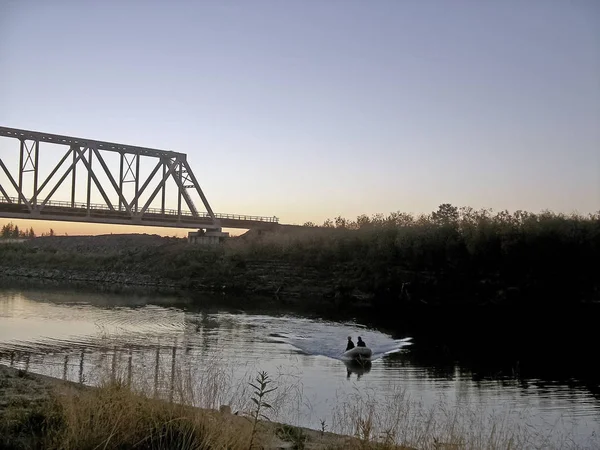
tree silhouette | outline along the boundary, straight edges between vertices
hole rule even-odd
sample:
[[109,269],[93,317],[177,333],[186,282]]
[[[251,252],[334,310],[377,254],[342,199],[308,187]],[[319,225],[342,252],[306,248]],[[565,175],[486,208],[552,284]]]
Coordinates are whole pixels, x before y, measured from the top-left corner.
[[437,211],[432,213],[432,217],[433,221],[441,225],[446,225],[450,224],[457,223],[459,218],[459,213],[458,208],[448,203],[440,204]]

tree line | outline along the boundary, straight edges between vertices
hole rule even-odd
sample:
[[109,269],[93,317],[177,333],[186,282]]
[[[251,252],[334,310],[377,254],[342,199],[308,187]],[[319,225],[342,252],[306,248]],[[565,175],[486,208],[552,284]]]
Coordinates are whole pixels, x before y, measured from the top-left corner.
[[250,258],[269,260],[283,259],[300,262],[335,277],[342,290],[354,290],[395,298],[403,297],[406,290],[416,297],[450,304],[477,300],[505,302],[544,299],[549,304],[575,303],[579,300],[600,301],[600,282],[597,263],[600,259],[600,211],[586,215],[543,212],[475,210],[469,207],[460,208],[449,204],[443,204],[433,212],[416,216],[401,212],[371,216],[361,215],[355,221],[337,217],[319,226],[308,223],[296,234],[265,236],[238,245],[237,252]]
[[[11,222],[10,223],[3,225],[0,232],[0,238],[5,239],[31,239],[36,237],[36,233],[32,227],[28,229],[21,229],[16,225]],[[48,233],[42,233],[41,237],[42,236],[54,236],[55,234],[54,230],[50,229]]]
[[330,228],[354,230],[376,227],[392,226],[397,227],[432,225],[444,226],[453,225],[464,230],[470,226],[488,224],[492,223],[507,227],[551,221],[561,221],[596,222],[600,221],[600,210],[586,215],[572,214],[568,215],[545,210],[538,214],[527,211],[518,210],[511,214],[507,209],[495,213],[491,208],[476,210],[471,207],[457,207],[447,203],[439,205],[438,209],[428,214],[415,215],[400,211],[390,213],[386,215],[380,213],[369,216],[363,214],[352,220],[339,216],[333,219],[326,219],[321,226],[313,222],[305,222],[303,226],[309,228]]

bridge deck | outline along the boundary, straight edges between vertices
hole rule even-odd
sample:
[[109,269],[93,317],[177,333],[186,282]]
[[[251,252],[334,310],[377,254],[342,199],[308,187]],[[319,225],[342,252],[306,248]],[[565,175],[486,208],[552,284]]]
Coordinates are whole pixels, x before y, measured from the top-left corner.
[[204,228],[216,226],[226,228],[240,228],[244,229],[259,228],[273,228],[278,226],[278,217],[269,217],[216,213],[217,224],[207,213],[198,213],[197,217],[188,211],[182,211],[180,216],[176,210],[164,210],[149,208],[141,215],[131,215],[125,210],[112,210],[105,205],[99,204],[91,204],[88,211],[87,204],[76,203],[72,207],[70,202],[50,201],[41,209],[30,211],[26,205],[18,202],[17,198],[10,198],[11,202],[7,202],[4,198],[0,197],[0,217],[25,219],[118,224],[183,228]]

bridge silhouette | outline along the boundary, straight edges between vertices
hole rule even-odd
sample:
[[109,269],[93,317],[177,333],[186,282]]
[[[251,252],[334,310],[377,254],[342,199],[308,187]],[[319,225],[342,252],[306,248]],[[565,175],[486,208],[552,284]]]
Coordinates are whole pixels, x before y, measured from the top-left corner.
[[[276,228],[279,224],[278,217],[214,213],[195,176],[185,154],[176,152],[5,127],[0,127],[0,136],[11,138],[20,143],[14,147],[19,156],[18,171],[11,172],[0,156],[0,217],[43,220],[169,227],[221,231],[221,228],[265,229]],[[40,148],[40,143],[55,144],[66,148],[64,155],[54,166],[40,163],[40,157],[48,150],[48,156],[54,156],[54,149]],[[167,185],[176,190],[177,208],[167,208]],[[55,195],[60,188],[70,187],[70,199],[56,199]],[[145,176],[140,169],[142,163],[155,163],[152,171]],[[101,203],[91,201],[93,188],[105,201]],[[109,157],[118,156],[118,169],[106,163]],[[192,194],[199,198],[205,211],[199,211],[193,200]],[[78,170],[83,170],[86,183],[77,183]],[[133,192],[126,192],[125,186],[133,186]],[[76,201],[83,194],[87,197],[85,201]]]

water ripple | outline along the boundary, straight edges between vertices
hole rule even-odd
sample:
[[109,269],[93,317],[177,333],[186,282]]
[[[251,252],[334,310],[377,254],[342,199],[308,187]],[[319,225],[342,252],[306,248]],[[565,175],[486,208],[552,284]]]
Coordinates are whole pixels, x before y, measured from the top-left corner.
[[[350,395],[359,388],[367,388],[384,397],[400,386],[410,397],[431,406],[442,396],[454,404],[463,403],[482,407],[489,412],[501,407],[522,414],[529,412],[540,427],[559,425],[566,429],[573,429],[585,439],[600,430],[600,402],[575,380],[568,383],[551,383],[536,379],[521,380],[511,377],[475,380],[470,371],[456,367],[454,372],[442,371],[435,364],[416,363],[411,357],[411,348],[420,345],[409,338],[397,339],[359,323],[309,319],[289,314],[247,314],[243,312],[185,311],[177,308],[137,303],[130,307],[123,304],[126,300],[103,297],[91,305],[74,294],[48,300],[39,292],[33,300],[25,295],[3,294],[0,290],[0,362],[50,375],[92,384],[101,378],[102,370],[117,371],[123,368],[133,376],[150,383],[167,378],[173,361],[199,371],[208,370],[216,365],[230,365],[239,379],[245,379],[247,372],[259,368],[275,373],[291,373],[310,403],[304,425],[318,428],[317,419],[331,413],[331,406],[337,395]],[[373,351],[373,361],[363,366],[340,360],[349,334],[356,340],[359,335]]]

